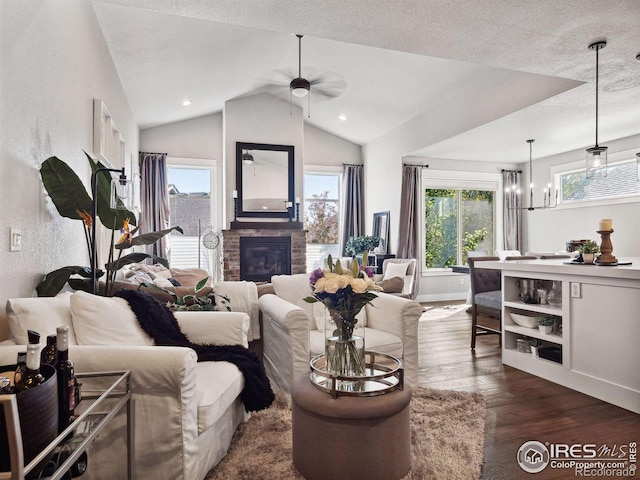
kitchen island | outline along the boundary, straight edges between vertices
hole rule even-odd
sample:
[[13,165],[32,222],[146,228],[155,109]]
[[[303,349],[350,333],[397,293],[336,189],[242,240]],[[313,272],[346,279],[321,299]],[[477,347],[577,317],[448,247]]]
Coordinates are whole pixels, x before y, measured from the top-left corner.
[[[619,258],[620,262],[631,262],[631,265],[605,266],[566,264],[566,259],[486,261],[476,263],[478,268],[500,269],[502,273],[503,326],[502,331],[502,357],[503,363],[640,414],[640,258]],[[541,333],[538,329],[518,325],[511,313],[550,318],[553,324],[551,333]],[[532,284],[551,295],[552,286],[558,301],[546,303],[524,303],[522,286]],[[531,345],[535,346],[536,354],[530,353]]]

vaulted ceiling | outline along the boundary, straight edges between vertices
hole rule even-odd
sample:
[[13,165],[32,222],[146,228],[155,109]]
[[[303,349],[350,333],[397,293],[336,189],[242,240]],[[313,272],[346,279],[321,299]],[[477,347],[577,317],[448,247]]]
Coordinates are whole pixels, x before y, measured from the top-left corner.
[[[266,91],[289,102],[288,81],[298,75],[298,45],[295,33],[302,33],[302,77],[325,81],[311,87],[310,108],[307,99],[292,99],[304,108],[307,122],[356,143],[364,145],[393,131],[401,132],[405,124],[418,116],[426,117],[424,141],[414,141],[406,153],[438,158],[486,161],[527,161],[528,153],[527,138],[536,138],[536,158],[593,145],[595,136],[595,53],[586,47],[596,40],[606,39],[607,47],[600,52],[600,143],[640,133],[640,62],[635,57],[640,51],[640,2],[633,0],[600,1],[586,0],[488,0],[484,1],[402,0],[304,0],[93,0],[94,9],[139,126],[145,128],[221,111],[226,100]],[[447,134],[433,136],[426,133],[445,124]],[[482,98],[482,103],[468,102],[468,98]],[[320,94],[323,89],[332,93],[329,97]],[[193,103],[181,106],[186,98]]]

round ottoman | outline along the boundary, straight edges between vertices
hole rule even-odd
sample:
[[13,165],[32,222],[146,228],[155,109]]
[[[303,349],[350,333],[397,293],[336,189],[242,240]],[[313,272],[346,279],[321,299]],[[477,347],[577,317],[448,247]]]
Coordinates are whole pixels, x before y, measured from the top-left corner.
[[379,396],[365,397],[340,396],[335,399],[313,386],[307,374],[297,378],[292,387],[292,427],[293,461],[296,468],[308,480],[389,480],[400,479],[408,473],[411,467],[410,430],[410,409],[411,389],[406,382],[403,390],[396,390]]

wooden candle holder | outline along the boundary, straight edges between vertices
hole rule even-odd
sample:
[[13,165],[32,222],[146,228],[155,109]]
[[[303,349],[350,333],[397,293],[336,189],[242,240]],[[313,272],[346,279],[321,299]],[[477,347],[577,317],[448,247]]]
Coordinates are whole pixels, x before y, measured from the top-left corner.
[[613,247],[610,238],[611,234],[615,231],[613,229],[602,231],[600,230],[596,232],[601,235],[601,241],[600,250],[601,254],[598,258],[595,263],[598,265],[616,265],[618,262],[616,257],[612,255]]

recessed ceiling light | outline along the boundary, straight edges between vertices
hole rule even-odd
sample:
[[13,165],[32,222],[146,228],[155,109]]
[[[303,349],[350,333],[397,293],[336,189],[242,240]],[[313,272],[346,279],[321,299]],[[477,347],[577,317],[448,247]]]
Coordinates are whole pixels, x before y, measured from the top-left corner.
[[183,99],[182,106],[188,106],[192,104],[192,101],[188,99],[185,99],[184,101]]
[[342,121],[346,121],[347,119],[346,115],[342,114],[341,116],[340,114],[338,118]]

